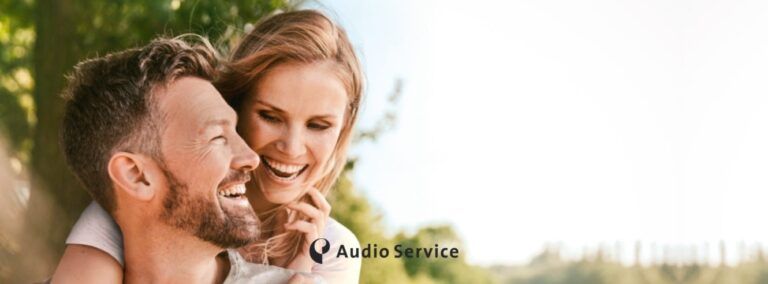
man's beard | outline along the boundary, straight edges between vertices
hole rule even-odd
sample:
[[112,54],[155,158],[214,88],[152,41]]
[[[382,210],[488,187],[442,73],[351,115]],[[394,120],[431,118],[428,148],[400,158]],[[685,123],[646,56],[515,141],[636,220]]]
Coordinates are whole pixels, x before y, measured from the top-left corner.
[[169,191],[163,201],[163,211],[160,218],[164,223],[187,232],[203,240],[222,248],[236,248],[244,246],[256,240],[259,235],[259,222],[252,208],[229,208],[219,207],[214,200],[203,196],[191,196],[188,185],[181,182],[165,167],[161,166],[162,170],[168,181]]

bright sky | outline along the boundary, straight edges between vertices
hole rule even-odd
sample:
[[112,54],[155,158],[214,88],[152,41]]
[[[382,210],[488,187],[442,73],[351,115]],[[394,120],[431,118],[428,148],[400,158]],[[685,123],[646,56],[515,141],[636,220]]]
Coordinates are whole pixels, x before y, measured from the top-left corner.
[[481,264],[524,262],[549,242],[561,242],[572,249],[620,242],[628,248],[636,241],[677,246],[709,245],[712,252],[720,239],[731,242],[767,240],[768,168],[768,3],[763,1],[428,1],[373,1],[331,0],[321,2],[345,26],[362,58],[369,83],[361,125],[369,126],[381,115],[396,78],[405,80],[397,127],[375,143],[362,145],[353,150],[361,157],[355,177],[358,185],[384,213],[388,227],[411,229],[430,223],[452,223],[466,242],[470,261]]

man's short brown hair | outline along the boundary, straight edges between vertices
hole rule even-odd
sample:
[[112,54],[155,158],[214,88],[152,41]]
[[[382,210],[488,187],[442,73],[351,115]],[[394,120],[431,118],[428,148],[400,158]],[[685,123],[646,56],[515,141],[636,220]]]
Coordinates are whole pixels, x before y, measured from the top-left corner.
[[154,96],[156,87],[164,87],[182,77],[192,76],[213,81],[216,68],[216,53],[204,39],[201,44],[191,44],[177,38],[173,39],[159,38],[141,48],[131,49],[84,61],[76,65],[72,74],[68,77],[69,83],[63,94],[66,103],[61,140],[67,162],[94,199],[109,212],[113,212],[116,206],[113,185],[107,171],[107,165],[113,153],[120,151],[148,154],[161,161],[160,148],[160,135],[163,123],[163,114],[158,112]]

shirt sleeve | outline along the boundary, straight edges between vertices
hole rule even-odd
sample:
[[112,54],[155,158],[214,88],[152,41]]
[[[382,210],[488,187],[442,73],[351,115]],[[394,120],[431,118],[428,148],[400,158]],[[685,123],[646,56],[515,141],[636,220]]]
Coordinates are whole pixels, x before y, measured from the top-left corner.
[[81,215],[66,240],[66,245],[76,244],[90,246],[101,250],[107,253],[117,260],[124,267],[123,244],[123,239],[121,231],[110,214],[105,211],[98,203],[92,202]]
[[330,217],[323,236],[330,242],[331,246],[328,254],[324,255],[323,264],[315,264],[312,268],[312,273],[321,276],[327,283],[359,283],[359,279],[361,266],[361,258],[343,257],[337,257],[335,252],[337,252],[342,244],[348,252],[350,248],[359,248],[360,244],[354,233],[340,223]]

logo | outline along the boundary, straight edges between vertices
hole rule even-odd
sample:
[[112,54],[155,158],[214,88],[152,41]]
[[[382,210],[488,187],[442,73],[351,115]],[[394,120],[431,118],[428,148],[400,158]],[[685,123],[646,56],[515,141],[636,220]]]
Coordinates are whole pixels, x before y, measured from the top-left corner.
[[[323,254],[327,253],[330,249],[330,244],[328,240],[324,238],[318,238],[311,243],[309,250],[310,256],[312,260],[318,264],[322,264],[323,262]],[[322,247],[320,252],[319,253],[316,249],[316,243],[321,240],[325,241]]]
[[[393,258],[419,258],[442,259],[454,259],[459,258],[460,250],[456,247],[443,247],[436,243],[433,247],[409,247],[402,244],[398,244],[394,246]],[[335,254],[335,258],[386,258],[390,257],[390,248],[384,247],[380,247],[376,244],[369,243],[362,247],[356,243],[348,249],[344,243],[340,243]],[[317,238],[310,244],[309,251],[310,257],[316,264],[323,264],[323,255],[330,251],[330,242],[324,238]],[[319,252],[316,245],[322,240],[322,246]]]

